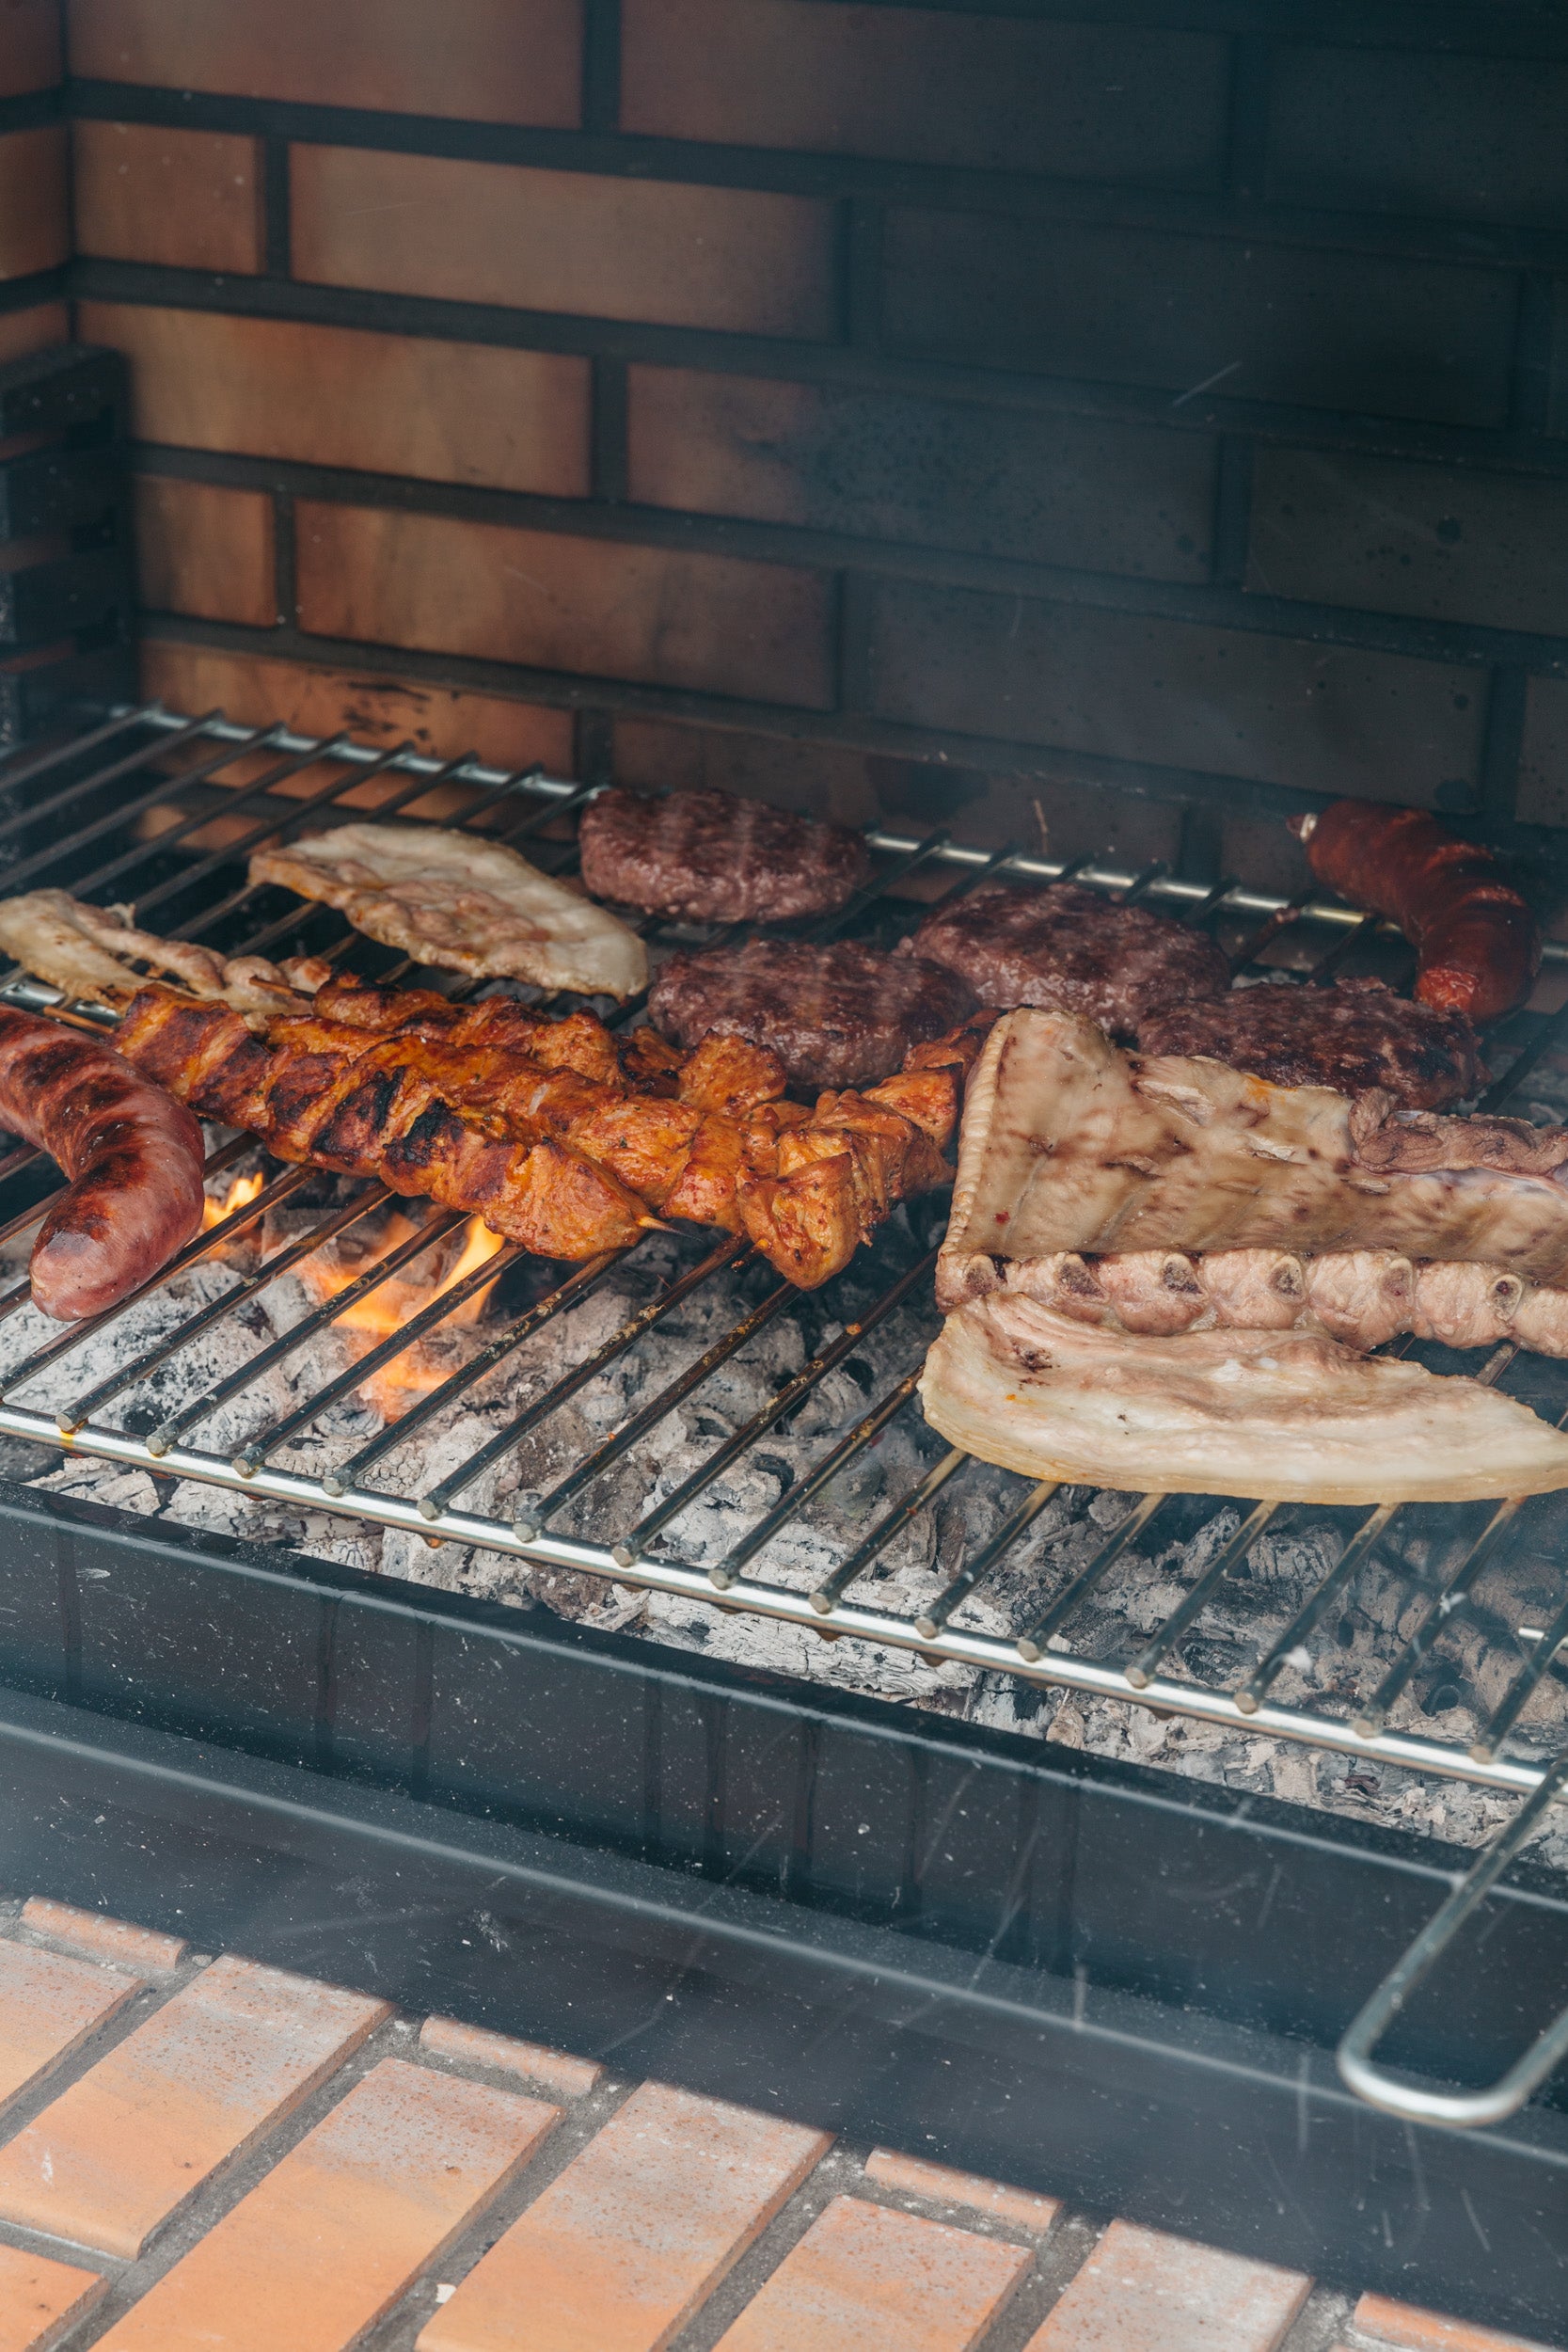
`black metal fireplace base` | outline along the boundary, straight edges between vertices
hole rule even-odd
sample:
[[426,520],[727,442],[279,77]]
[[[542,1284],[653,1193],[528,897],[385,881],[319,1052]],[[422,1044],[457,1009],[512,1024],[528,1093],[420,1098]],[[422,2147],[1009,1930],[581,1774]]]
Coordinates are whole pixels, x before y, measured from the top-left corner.
[[[1331,2048],[1354,2007],[1440,1899],[1463,1856],[1409,1838],[572,1628],[546,1614],[462,1600],[12,1487],[0,1490],[0,1879],[386,1994],[415,2010],[442,2010],[1025,2184],[1314,2272],[1551,2336],[1568,2320],[1568,2111],[1547,2100],[1500,2128],[1465,2136],[1392,2122],[1351,2097],[1332,2072]],[[1488,1914],[1484,1949],[1412,2022],[1394,2056],[1445,2079],[1493,2073],[1560,2000],[1568,1897],[1545,1873],[1509,1888]]]

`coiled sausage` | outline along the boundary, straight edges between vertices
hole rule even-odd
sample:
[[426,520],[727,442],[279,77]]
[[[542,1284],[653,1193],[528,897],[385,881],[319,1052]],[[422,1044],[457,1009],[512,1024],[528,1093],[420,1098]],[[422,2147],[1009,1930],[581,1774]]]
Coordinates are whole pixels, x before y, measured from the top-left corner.
[[1490,851],[1460,838],[1421,811],[1342,799],[1319,815],[1291,820],[1307,849],[1313,873],[1345,898],[1395,922],[1418,951],[1415,995],[1424,1004],[1465,1014],[1477,1025],[1495,1019],[1524,1000],[1542,962],[1540,931],[1525,899],[1505,882]]
[[71,1184],[44,1219],[30,1260],[34,1302],[47,1316],[75,1322],[109,1308],[157,1272],[200,1226],[203,1207],[203,1146],[199,1125],[187,1108],[135,1073],[109,1046],[42,1018],[0,1006],[0,1126],[38,1146],[59,1165]]

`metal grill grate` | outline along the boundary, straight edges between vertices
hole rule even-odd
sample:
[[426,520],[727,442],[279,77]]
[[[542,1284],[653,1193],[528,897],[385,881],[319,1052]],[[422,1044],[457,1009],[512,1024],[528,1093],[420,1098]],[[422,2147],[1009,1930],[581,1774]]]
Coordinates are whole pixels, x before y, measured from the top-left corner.
[[[693,1262],[435,1485],[377,1483],[377,1467],[603,1283],[626,1252],[570,1268],[520,1311],[484,1328],[473,1355],[335,1469],[312,1477],[275,1461],[293,1438],[490,1286],[522,1253],[511,1245],[228,1456],[200,1445],[201,1424],[283,1358],[296,1358],[357,1303],[433,1249],[463,1219],[436,1214],[245,1366],[135,1436],[100,1417],[265,1288],[388,1200],[370,1184],[268,1256],[236,1289],[180,1318],[152,1343],[53,1412],[24,1401],[27,1388],[126,1313],[134,1302],[49,1338],[5,1378],[0,1434],[348,1518],[895,1649],[1511,1792],[1531,1800],[1506,1836],[1511,1853],[1555,1796],[1568,1766],[1508,1751],[1508,1740],[1568,1636],[1568,1597],[1546,1625],[1516,1627],[1508,1685],[1469,1749],[1389,1724],[1399,1696],[1462,1613],[1482,1565],[1504,1546],[1528,1546],[1537,1504],[1501,1500],[1403,1640],[1392,1643],[1381,1681],[1340,1712],[1279,1704],[1272,1693],[1284,1666],[1314,1638],[1390,1535],[1400,1506],[1382,1505],[1346,1532],[1335,1564],[1291,1621],[1228,1689],[1186,1673],[1179,1654],[1223,1587],[1289,1505],[1253,1508],[1153,1633],[1115,1661],[1073,1645],[1079,1612],[1172,1499],[1143,1496],[1034,1619],[1005,1638],[953,1622],[1003,1566],[1056,1490],[1015,1479],[1016,1504],[916,1617],[865,1605],[856,1589],[889,1545],[972,1467],[951,1450],[896,1499],[810,1592],[768,1580],[765,1556],[771,1541],[904,1414],[918,1415],[913,1362],[720,1560],[703,1565],[670,1553],[670,1524],[794,1410],[882,1322],[927,1301],[942,1205],[928,1215],[923,1247],[689,1478],[609,1544],[555,1531],[566,1509],[772,1322],[795,1310],[800,1295],[778,1284],[511,1521],[464,1509],[467,1490],[561,1406],[697,1295],[755,1261],[747,1243],[725,1238]],[[442,822],[479,825],[561,872],[575,863],[570,820],[590,791],[535,771],[513,775],[467,758],[442,763],[416,755],[169,714],[155,706],[116,716],[87,734],[0,769],[0,889],[59,882],[93,900],[133,896],[144,925],[238,953],[309,948],[388,980],[408,972],[317,907],[267,914],[277,894],[245,884],[245,854],[322,818],[377,775],[393,787],[372,814],[419,822],[420,804],[439,791]],[[1287,902],[1229,878],[1204,887],[1155,865],[1132,875],[1104,866],[871,831],[875,882],[813,935],[911,926],[924,906],[890,894],[942,882],[957,893],[999,871],[1080,882],[1232,931],[1238,971],[1285,944],[1318,979],[1379,933],[1376,919],[1305,895]],[[1486,1106],[1505,1104],[1568,1028],[1568,1010],[1516,1014],[1487,1042],[1502,1071]],[[218,1252],[309,1183],[314,1171],[288,1168],[193,1241],[136,1298]],[[12,970],[0,994],[85,1025],[108,1021],[102,1009],[71,1006]],[[1568,1368],[1528,1359],[1532,1404],[1568,1420]],[[24,1232],[45,1203],[29,1200],[6,1217],[0,1191],[0,1243]],[[1479,1376],[1502,1384],[1528,1368],[1505,1343]],[[12,1186],[40,1157],[21,1148],[0,1161],[0,1186]],[[212,1174],[255,1149],[244,1137],[213,1155]],[[24,1280],[0,1295],[0,1320],[26,1304]],[[229,836],[214,848],[190,842],[217,817]],[[1360,2057],[1365,2089],[1381,2081]]]

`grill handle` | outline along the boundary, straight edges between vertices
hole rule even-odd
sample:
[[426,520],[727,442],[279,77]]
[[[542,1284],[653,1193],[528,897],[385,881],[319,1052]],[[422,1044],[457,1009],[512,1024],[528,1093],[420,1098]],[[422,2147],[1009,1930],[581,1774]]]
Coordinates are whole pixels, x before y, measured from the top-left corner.
[[1458,1884],[1355,2017],[1338,2048],[1337,2064],[1342,2080],[1369,2104],[1407,2121],[1471,2128],[1500,2122],[1517,2112],[1568,2053],[1568,2010],[1563,2012],[1494,2085],[1469,2092],[1439,2092],[1390,2074],[1372,2063],[1372,2053],[1408,2000],[1535,1832],[1568,1783],[1568,1749],[1560,1754],[1517,1814]]

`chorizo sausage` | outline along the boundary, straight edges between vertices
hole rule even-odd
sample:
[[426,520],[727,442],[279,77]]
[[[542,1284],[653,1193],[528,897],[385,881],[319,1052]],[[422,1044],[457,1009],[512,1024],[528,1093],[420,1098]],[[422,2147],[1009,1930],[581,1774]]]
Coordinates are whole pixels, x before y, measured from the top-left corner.
[[1395,922],[1418,950],[1417,999],[1440,1009],[1461,1012],[1479,1025],[1495,1019],[1524,1000],[1542,962],[1540,931],[1525,899],[1506,882],[1493,855],[1481,846],[1465,841],[1421,811],[1342,799],[1318,815],[1291,820],[1307,849],[1313,874],[1345,898]]
[[59,1321],[75,1322],[104,1311],[153,1276],[199,1228],[203,1207],[203,1148],[200,1129],[190,1110],[134,1072],[110,1046],[46,1019],[0,1006],[0,1127],[24,1137],[53,1157],[70,1181],[68,1189],[44,1218],[30,1259],[34,1304]]

